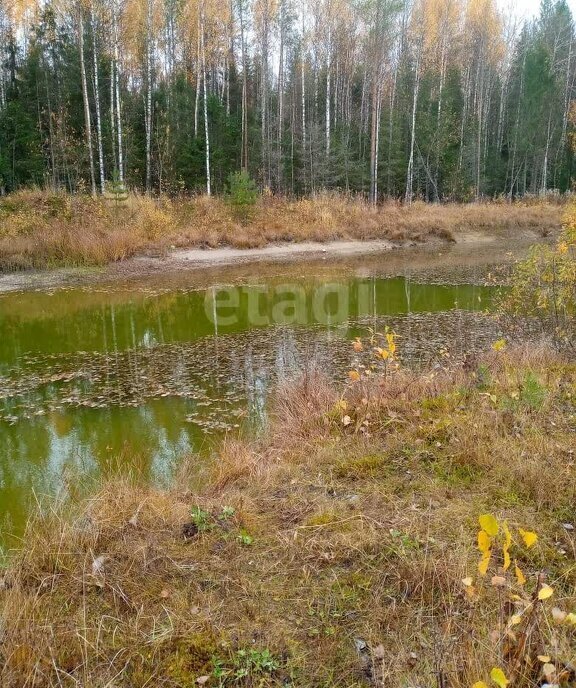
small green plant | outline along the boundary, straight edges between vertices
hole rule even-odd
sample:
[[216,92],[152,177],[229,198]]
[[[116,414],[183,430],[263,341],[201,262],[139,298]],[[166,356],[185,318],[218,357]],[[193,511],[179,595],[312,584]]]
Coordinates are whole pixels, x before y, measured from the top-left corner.
[[520,400],[525,406],[533,410],[539,410],[543,405],[546,398],[546,389],[542,386],[533,373],[528,373],[523,381],[520,392]]
[[209,530],[212,528],[211,517],[210,513],[202,509],[198,506],[194,506],[191,511],[191,517],[192,521],[197,528],[199,532],[204,532]]
[[474,373],[474,377],[476,381],[476,386],[478,389],[483,391],[488,389],[492,383],[492,377],[489,369],[486,364],[480,364],[477,369]]
[[[251,678],[255,679],[271,674],[279,669],[279,662],[268,649],[243,649],[236,651],[229,662],[217,657],[212,659],[213,669],[212,676],[218,680],[218,686],[224,686],[239,683],[245,684],[243,679]],[[256,683],[253,685],[260,685]]]
[[245,546],[249,546],[253,544],[254,540],[254,539],[250,534],[243,530],[241,530],[238,536],[237,536],[240,543]]
[[258,190],[255,183],[246,171],[231,173],[228,178],[228,191],[227,198],[237,218],[243,222],[249,219],[258,198]]
[[228,520],[234,516],[236,512],[236,511],[233,507],[227,506],[223,506],[222,508],[221,515],[221,519],[224,520]]

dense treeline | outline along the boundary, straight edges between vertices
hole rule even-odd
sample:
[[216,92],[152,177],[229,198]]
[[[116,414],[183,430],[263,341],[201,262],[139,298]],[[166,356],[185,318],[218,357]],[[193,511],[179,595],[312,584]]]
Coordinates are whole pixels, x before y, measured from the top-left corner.
[[373,200],[388,197],[467,200],[486,196],[536,194],[570,189],[573,160],[569,145],[576,70],[574,25],[566,0],[542,0],[539,19],[521,27],[499,12],[495,0],[19,0],[0,0],[0,185],[3,193],[31,184],[57,189],[102,191],[110,181],[153,192],[222,191],[231,172],[244,168],[261,186],[276,192],[300,195],[328,188],[363,193]]

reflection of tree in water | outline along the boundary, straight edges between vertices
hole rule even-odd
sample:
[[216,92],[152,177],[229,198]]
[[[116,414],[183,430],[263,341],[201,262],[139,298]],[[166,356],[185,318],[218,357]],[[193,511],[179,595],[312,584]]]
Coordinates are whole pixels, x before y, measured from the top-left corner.
[[[27,492],[33,487],[51,492],[61,484],[62,470],[69,468],[97,474],[128,467],[137,477],[165,476],[180,455],[202,449],[208,437],[239,427],[242,414],[248,414],[252,427],[260,427],[264,421],[268,391],[277,381],[294,378],[300,372],[316,367],[329,376],[343,380],[355,359],[348,341],[356,335],[365,336],[368,327],[393,327],[400,335],[399,346],[406,363],[428,361],[444,346],[458,355],[475,348],[485,348],[500,335],[497,324],[490,318],[462,311],[430,314],[415,313],[389,318],[378,317],[376,311],[364,319],[347,324],[307,328],[280,327],[207,337],[196,341],[141,347],[142,338],[137,338],[138,348],[114,351],[114,332],[106,332],[107,351],[99,353],[78,353],[26,357],[0,381],[0,418],[4,441],[0,447],[0,465],[3,481],[0,491],[0,507],[17,521],[26,513]],[[107,316],[98,326],[112,322]],[[406,299],[411,300],[409,284]]]
[[72,407],[103,409],[113,406],[138,407],[149,400],[173,397],[190,400],[192,412],[204,407],[208,417],[214,408],[219,413],[227,408],[235,408],[258,395],[262,396],[261,386],[292,377],[311,367],[319,367],[329,375],[344,377],[351,358],[347,339],[366,332],[369,327],[383,328],[387,325],[395,329],[400,337],[402,354],[407,362],[429,360],[446,346],[457,355],[490,344],[499,327],[491,318],[462,311],[427,314],[416,313],[392,318],[369,317],[344,325],[307,328],[279,327],[208,338],[192,342],[176,343],[105,353],[80,353],[29,357],[25,365],[12,368],[0,381],[0,418],[32,417],[36,413]]

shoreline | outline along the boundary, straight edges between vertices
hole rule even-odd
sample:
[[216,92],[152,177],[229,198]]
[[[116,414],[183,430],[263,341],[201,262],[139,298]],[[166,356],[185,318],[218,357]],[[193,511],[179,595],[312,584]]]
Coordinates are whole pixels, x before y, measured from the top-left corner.
[[230,246],[214,248],[183,248],[171,250],[164,256],[138,255],[102,266],[88,267],[61,267],[37,270],[0,273],[0,295],[15,292],[80,287],[109,282],[115,283],[221,267],[228,268],[253,264],[285,264],[316,260],[341,259],[382,254],[405,255],[413,251],[430,251],[440,248],[457,248],[465,245],[467,250],[505,243],[509,251],[515,244],[525,245],[542,241],[542,235],[536,230],[522,230],[512,237],[509,232],[490,232],[472,229],[456,233],[453,242],[429,236],[424,242],[407,241],[395,242],[386,239],[366,240],[340,240],[323,242],[313,241],[273,243],[259,248],[237,248]]

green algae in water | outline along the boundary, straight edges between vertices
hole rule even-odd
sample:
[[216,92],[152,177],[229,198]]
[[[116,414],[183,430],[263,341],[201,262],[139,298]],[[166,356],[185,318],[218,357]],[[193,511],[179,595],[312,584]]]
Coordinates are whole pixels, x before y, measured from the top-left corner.
[[[182,454],[197,454],[199,462],[223,433],[258,429],[264,422],[268,393],[277,381],[293,378],[313,366],[341,380],[355,360],[349,341],[369,329],[391,326],[398,332],[401,351],[407,363],[426,362],[444,347],[456,355],[487,346],[499,335],[496,323],[484,314],[494,295],[494,288],[467,285],[420,284],[405,278],[296,278],[289,286],[282,280],[170,290],[86,289],[20,293],[0,298],[0,511],[4,521],[3,533],[20,532],[29,513],[32,492],[52,494],[67,489],[66,472],[96,477],[124,469],[144,479],[167,480]],[[215,308],[222,317],[213,319]]]

